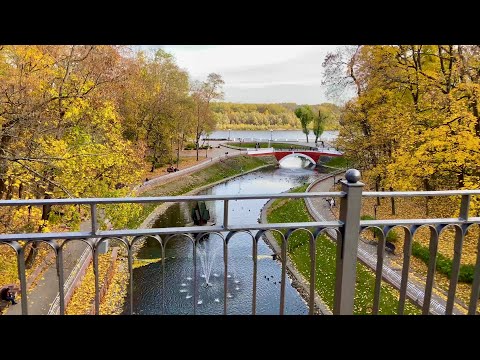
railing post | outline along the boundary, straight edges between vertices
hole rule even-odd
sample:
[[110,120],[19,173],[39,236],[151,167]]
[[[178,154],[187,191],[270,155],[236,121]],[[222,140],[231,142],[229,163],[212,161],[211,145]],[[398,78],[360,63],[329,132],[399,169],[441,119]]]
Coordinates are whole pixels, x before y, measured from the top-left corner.
[[355,169],[349,169],[345,174],[346,180],[342,180],[342,191],[346,193],[345,197],[341,198],[340,205],[340,215],[339,220],[344,223],[340,230],[342,236],[337,241],[336,272],[334,303],[333,314],[353,314],[356,274],[356,269],[358,245],[362,191],[364,184],[360,182],[360,172]]

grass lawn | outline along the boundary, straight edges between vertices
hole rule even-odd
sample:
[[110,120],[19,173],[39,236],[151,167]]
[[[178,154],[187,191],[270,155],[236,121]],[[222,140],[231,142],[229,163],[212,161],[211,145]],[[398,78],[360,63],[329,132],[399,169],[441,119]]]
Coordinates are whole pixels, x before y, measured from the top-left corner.
[[[333,310],[335,275],[336,244],[325,236],[321,236],[317,239],[316,254],[317,263],[316,278],[316,290],[325,303]],[[306,222],[313,221],[308,212],[303,199],[281,199],[274,202],[267,214],[268,223],[299,222]],[[357,263],[357,277],[354,308],[354,314],[370,314],[372,310],[375,281],[375,274],[362,264]],[[310,278],[309,238],[307,233],[299,231],[290,236],[289,255],[296,267],[306,279]],[[399,292],[388,284],[382,282],[380,308],[379,314],[397,314]],[[405,314],[420,314],[421,310],[407,301],[405,308]],[[307,186],[302,186],[292,191],[299,192],[304,192]],[[281,237],[276,233],[276,239],[281,245]]]
[[321,164],[323,165],[339,168],[347,168],[347,163],[348,163],[347,159],[343,156],[338,156],[340,157],[333,157],[328,161],[324,163]]

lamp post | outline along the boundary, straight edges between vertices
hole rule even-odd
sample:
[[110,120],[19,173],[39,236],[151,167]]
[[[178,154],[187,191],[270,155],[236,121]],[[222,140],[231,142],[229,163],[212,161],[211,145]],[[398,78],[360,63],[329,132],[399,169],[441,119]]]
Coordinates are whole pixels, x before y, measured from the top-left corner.
[[231,129],[228,129],[229,133],[228,139],[230,142],[230,135]]
[[274,130],[270,129],[270,135],[271,133],[269,144],[269,148],[271,146],[270,143],[271,142],[273,141],[273,131]]

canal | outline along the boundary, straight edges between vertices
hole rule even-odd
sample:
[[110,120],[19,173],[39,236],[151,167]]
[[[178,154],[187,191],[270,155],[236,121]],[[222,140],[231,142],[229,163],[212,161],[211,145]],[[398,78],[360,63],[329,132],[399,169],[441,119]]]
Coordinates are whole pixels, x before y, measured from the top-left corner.
[[[136,256],[141,259],[157,259],[158,261],[133,269],[133,306],[135,314],[193,314],[195,309],[195,314],[223,314],[224,281],[223,243],[219,235],[211,234],[208,239],[201,241],[197,248],[197,276],[196,297],[194,285],[193,247],[189,239],[177,237],[169,241],[166,247],[165,259],[161,259],[161,250],[155,240],[147,240]],[[306,168],[308,162],[299,158],[289,158],[284,160],[279,168],[266,168],[236,178],[208,189],[202,194],[254,194],[279,193],[313,180],[318,175],[318,171]],[[253,275],[252,240],[248,234],[238,233],[230,240],[228,248],[227,295],[227,314],[250,314],[252,303],[252,279]],[[272,258],[272,250],[260,239],[258,247],[257,290],[257,314],[279,314],[281,270],[281,262]],[[229,207],[229,223],[238,225],[243,224],[254,224],[258,222],[261,209],[268,199],[230,201]],[[192,204],[176,203],[157,219],[154,227],[169,227],[184,226],[192,221],[190,216]],[[287,277],[285,310],[285,314],[307,314],[308,310],[307,305],[296,290],[291,286]],[[212,221],[220,225],[223,220],[223,202],[206,202]]]

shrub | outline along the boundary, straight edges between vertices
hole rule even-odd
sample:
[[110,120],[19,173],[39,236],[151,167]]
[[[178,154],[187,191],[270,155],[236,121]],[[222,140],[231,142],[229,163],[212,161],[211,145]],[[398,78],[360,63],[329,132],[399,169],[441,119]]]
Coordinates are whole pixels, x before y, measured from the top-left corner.
[[[194,143],[188,143],[184,146],[184,150],[195,150],[196,148],[196,144]],[[212,146],[204,145],[203,146],[199,146],[199,149],[202,150],[208,149],[212,149]]]
[[184,148],[184,150],[191,150],[196,149],[196,147],[195,143],[187,143]]
[[[436,270],[441,273],[445,275],[450,279],[451,277],[453,261],[450,259],[439,253],[438,252],[436,262]],[[413,242],[412,247],[412,255],[418,258],[424,262],[428,266],[430,258],[430,252],[428,247],[424,246],[417,242]],[[459,275],[459,282],[469,283],[473,283],[474,272],[475,266],[470,264],[465,265],[461,265]]]

